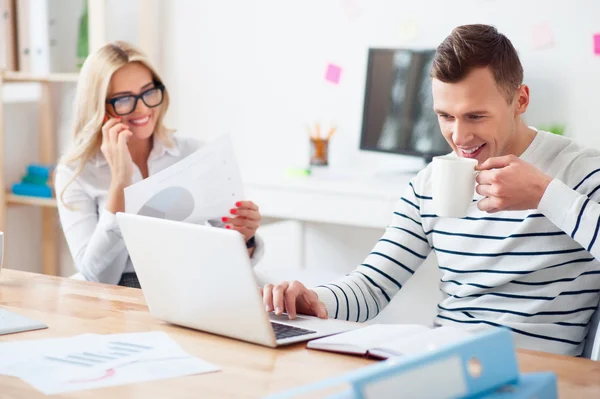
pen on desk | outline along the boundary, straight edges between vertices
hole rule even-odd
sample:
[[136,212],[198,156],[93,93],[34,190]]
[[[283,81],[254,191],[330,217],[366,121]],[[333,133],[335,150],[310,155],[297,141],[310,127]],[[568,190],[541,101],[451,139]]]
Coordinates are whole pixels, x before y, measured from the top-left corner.
[[316,128],[317,140],[320,140],[321,138],[320,127],[318,121],[316,124]]

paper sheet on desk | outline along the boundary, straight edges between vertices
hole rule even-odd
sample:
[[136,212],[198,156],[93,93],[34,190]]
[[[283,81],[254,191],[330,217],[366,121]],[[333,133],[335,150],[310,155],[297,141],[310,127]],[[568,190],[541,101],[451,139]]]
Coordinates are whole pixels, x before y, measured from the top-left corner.
[[14,375],[13,367],[19,364],[28,362],[45,351],[51,348],[57,349],[63,347],[69,347],[74,338],[79,339],[82,337],[91,336],[95,334],[86,334],[75,337],[61,338],[55,338],[39,340],[29,340],[0,343],[0,375]]
[[37,387],[44,393],[49,395],[115,386],[175,378],[218,371],[221,369],[211,364],[196,358],[189,356],[184,358],[142,361],[118,367],[93,376],[88,379],[73,380],[66,382],[51,382],[47,385]]
[[236,202],[243,199],[243,186],[231,139],[227,136],[205,145],[187,157],[173,165],[125,189],[125,212],[130,213],[194,223],[201,223],[210,220],[220,220],[224,215],[228,215],[230,210]]
[[[0,344],[0,373],[19,377],[45,394],[52,394],[82,390],[106,386],[110,386],[217,371],[217,367],[191,356],[181,349],[179,345],[164,332],[100,335],[88,334],[67,338],[32,341],[13,342]],[[11,357],[7,361],[6,355]]]
[[56,341],[49,345],[40,346],[37,351],[28,355],[25,360],[13,363],[8,370],[10,374],[22,378],[42,375],[51,380],[63,378],[61,376],[66,374],[70,377],[86,376],[91,372],[101,371],[142,360],[151,360],[186,357],[188,355],[164,332],[150,332],[149,333],[100,335],[94,334],[81,335],[61,341]]

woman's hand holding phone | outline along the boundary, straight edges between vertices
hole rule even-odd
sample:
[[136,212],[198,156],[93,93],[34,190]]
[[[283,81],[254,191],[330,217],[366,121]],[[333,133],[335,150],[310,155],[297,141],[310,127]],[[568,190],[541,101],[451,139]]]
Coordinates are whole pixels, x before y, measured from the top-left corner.
[[126,124],[120,123],[120,118],[111,118],[102,126],[102,139],[101,150],[111,170],[112,179],[111,180],[111,186],[122,189],[131,184],[133,172],[133,162],[127,144],[133,133],[131,132]]

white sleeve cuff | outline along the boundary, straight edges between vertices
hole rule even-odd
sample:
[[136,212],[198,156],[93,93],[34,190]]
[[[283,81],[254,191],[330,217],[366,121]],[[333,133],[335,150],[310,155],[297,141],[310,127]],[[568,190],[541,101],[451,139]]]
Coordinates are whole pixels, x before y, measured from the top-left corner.
[[574,228],[572,224],[572,218],[569,218],[571,208],[577,204],[582,195],[568,186],[558,179],[553,179],[548,186],[538,206],[538,210],[542,213],[553,223],[562,230],[566,232]]
[[122,237],[119,225],[115,214],[107,210],[102,211],[98,222],[98,226],[99,226],[106,231],[110,231],[115,232],[118,236]]
[[327,310],[328,318],[335,318],[336,313],[339,309],[338,301],[334,293],[330,289],[323,287],[317,287],[312,289],[317,293],[319,300],[325,304]]

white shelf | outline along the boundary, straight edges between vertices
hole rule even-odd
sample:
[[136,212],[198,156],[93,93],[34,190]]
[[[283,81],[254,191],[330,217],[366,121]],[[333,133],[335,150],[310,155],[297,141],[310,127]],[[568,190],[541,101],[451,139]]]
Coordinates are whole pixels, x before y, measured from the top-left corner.
[[11,193],[7,193],[6,200],[8,205],[24,205],[57,208],[57,202],[55,198],[44,198],[40,197],[28,196],[16,195]]
[[15,83],[13,84],[9,84],[3,85],[3,91],[2,96],[4,104],[19,103],[28,103],[35,102],[39,101],[41,94],[41,89],[38,83]]
[[38,74],[24,72],[4,71],[2,73],[3,79],[7,82],[40,82],[44,83],[48,82],[53,83],[69,83],[67,82],[75,83],[78,81],[79,73],[60,73]]
[[4,82],[8,84],[3,85],[3,91],[2,96],[4,104],[17,103],[29,103],[39,101],[41,96],[41,89],[39,83],[76,83],[79,76],[77,73],[62,73],[40,74],[34,74],[21,72],[5,71],[1,71]]

